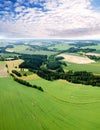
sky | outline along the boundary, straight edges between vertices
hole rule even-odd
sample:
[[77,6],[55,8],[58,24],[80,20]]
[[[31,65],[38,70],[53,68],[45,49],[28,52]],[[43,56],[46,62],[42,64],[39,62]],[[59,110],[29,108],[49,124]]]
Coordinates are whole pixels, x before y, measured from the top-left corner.
[[77,38],[75,39],[80,38],[100,39],[100,0],[0,0],[0,39],[5,38]]

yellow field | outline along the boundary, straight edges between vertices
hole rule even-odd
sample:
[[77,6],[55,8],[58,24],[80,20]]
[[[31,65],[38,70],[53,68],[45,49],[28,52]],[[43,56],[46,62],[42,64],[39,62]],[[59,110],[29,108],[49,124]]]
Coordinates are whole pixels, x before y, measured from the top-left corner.
[[58,55],[64,57],[65,61],[74,63],[79,64],[86,64],[96,62],[92,60],[87,57],[75,56],[76,55],[63,54]]
[[20,70],[19,67],[19,65],[24,61],[20,59],[18,60],[6,61],[7,66],[8,64],[8,70],[10,74],[14,68],[15,71],[16,70]]
[[5,62],[0,62],[0,77],[8,77],[7,69],[5,65]]
[[41,78],[36,74],[31,74],[33,75],[25,76],[20,77],[20,79],[26,80],[39,79]]
[[[6,61],[7,66],[8,64],[8,69],[9,73],[11,73],[13,69],[14,70],[20,71],[19,65],[24,61],[20,59],[18,60]],[[20,79],[26,80],[39,79],[40,77],[38,75],[34,74],[26,76],[24,76],[20,77]],[[28,69],[24,69],[24,71],[28,71]],[[15,76],[16,76],[16,75],[15,74]]]

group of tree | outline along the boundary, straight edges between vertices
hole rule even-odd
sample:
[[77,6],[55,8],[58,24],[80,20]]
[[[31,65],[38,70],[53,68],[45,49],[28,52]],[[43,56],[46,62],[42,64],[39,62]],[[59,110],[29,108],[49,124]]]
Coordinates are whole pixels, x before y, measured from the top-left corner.
[[39,76],[47,80],[51,80],[64,79],[70,82],[75,83],[89,85],[96,86],[100,86],[100,76],[94,75],[90,72],[84,71],[75,71],[77,72],[72,71],[64,72],[65,71],[59,72],[56,71],[54,72],[47,69],[43,69],[43,68],[39,70],[38,69],[37,73]]
[[100,56],[91,55],[87,55],[87,57],[91,59],[96,61],[100,61]]
[[23,76],[21,74],[21,73],[16,70],[12,70],[12,74],[13,73],[19,77]]
[[0,47],[0,53],[5,53],[7,48],[13,48],[13,45],[8,45],[4,47]]
[[18,57],[24,60],[24,62],[18,66],[21,68],[25,68],[32,69],[39,69],[42,65],[43,64],[44,64],[47,59],[47,56],[45,55],[30,55],[24,54]]
[[70,71],[66,73],[65,72],[62,76],[64,77],[60,77],[67,80],[69,81],[69,82],[82,84],[96,86],[100,86],[100,76],[94,75],[93,74],[93,73],[85,71],[80,71],[72,72],[74,71]]
[[82,48],[76,47],[72,47],[67,50],[66,51],[66,52],[71,53],[75,53],[82,52],[86,53],[96,51],[96,49],[90,48]]
[[48,68],[41,68],[39,71],[38,69],[36,73],[38,73],[36,74],[43,78],[47,80],[54,81],[52,80],[56,80],[60,78],[60,73],[56,71],[52,71],[47,69]]
[[76,43],[72,43],[70,44],[71,46],[80,47],[92,46],[96,46],[97,44],[98,43],[91,42],[85,43],[87,42],[78,42]]
[[42,92],[44,92],[43,88],[39,86],[30,84],[30,83],[26,81],[16,77],[15,76],[13,73],[9,74],[13,77],[15,81],[27,87],[35,88],[36,89]]

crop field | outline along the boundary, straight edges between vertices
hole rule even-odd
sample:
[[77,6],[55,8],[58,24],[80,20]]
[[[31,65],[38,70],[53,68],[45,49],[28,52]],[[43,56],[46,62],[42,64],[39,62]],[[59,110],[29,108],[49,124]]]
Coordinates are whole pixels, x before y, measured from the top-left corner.
[[87,57],[83,57],[74,55],[66,54],[62,53],[64,54],[60,54],[59,56],[64,57],[64,61],[65,61],[78,64],[86,64],[96,62],[92,60]]
[[51,55],[56,54],[56,52],[50,51],[38,50],[30,52],[27,54],[36,54],[39,55],[37,54],[42,55]]
[[27,45],[28,46],[24,45],[18,45],[16,46],[15,44],[14,48],[7,48],[6,51],[9,52],[14,52],[26,54],[36,54],[47,55],[51,55],[56,53],[57,52],[43,50],[39,50],[33,49],[32,51],[32,48]]
[[19,68],[19,64],[20,64],[24,61],[20,59],[18,60],[6,61],[7,66],[8,64],[8,69],[9,73],[14,69],[19,69],[18,66]]
[[52,82],[41,79],[27,80],[32,83],[43,87],[45,91],[46,92],[41,92],[35,89],[26,87],[16,82],[11,78],[0,78],[0,130],[99,130],[100,128],[100,89],[99,87],[95,87],[80,85],[75,85],[62,80],[54,81]]
[[71,63],[67,63],[67,66],[63,68],[66,70],[80,71],[85,71],[92,72],[96,74],[100,74],[100,62],[94,62],[96,63],[84,64],[79,64]]
[[15,44],[14,48],[7,48],[6,51],[9,52],[22,52],[26,51],[27,48],[29,48],[29,46],[21,45],[16,46]]
[[70,43],[60,43],[62,44],[57,44],[49,47],[49,49],[64,50],[66,50],[70,48],[71,47],[73,46],[70,46]]
[[7,69],[5,65],[5,62],[0,61],[0,78],[3,77],[8,77]]

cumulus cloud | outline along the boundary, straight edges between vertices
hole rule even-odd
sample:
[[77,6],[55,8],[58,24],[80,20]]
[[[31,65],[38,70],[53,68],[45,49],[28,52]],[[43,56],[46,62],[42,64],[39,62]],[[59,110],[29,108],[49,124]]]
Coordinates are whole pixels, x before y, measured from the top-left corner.
[[[30,0],[28,1],[28,5],[27,6],[24,4],[25,0],[17,0],[17,2],[13,4],[13,9],[11,12],[7,12],[8,8],[7,9],[5,12],[5,15],[3,15],[0,22],[0,26],[2,31],[0,31],[1,33],[3,32],[4,34],[4,31],[6,35],[11,34],[11,36],[15,37],[19,37],[44,38],[55,38],[59,37],[64,38],[87,37],[87,36],[91,38],[91,36],[95,38],[99,36],[100,36],[100,12],[93,9],[91,4],[91,0],[81,0],[83,1],[77,0]],[[2,14],[4,14],[3,11]]]

